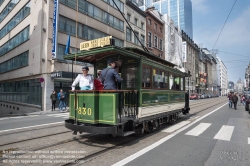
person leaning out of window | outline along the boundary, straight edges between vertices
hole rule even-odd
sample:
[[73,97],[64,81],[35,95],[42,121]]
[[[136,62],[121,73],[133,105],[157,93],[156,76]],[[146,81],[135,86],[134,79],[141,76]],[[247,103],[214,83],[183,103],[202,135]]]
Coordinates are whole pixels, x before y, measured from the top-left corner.
[[80,90],[93,90],[93,84],[94,80],[93,82],[94,79],[92,75],[88,74],[89,69],[88,66],[83,66],[82,69],[83,74],[79,74],[76,78],[72,85],[72,91],[76,90],[75,89],[75,86],[79,83]]

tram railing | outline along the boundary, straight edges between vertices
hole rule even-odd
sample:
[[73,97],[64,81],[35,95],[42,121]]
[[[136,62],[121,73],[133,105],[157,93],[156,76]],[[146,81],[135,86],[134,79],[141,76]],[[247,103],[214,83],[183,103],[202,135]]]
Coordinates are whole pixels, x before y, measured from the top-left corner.
[[[98,94],[109,93],[117,93],[118,95],[117,103],[118,105],[118,113],[119,121],[121,124],[123,116],[125,118],[136,118],[138,115],[139,97],[139,92],[136,90],[77,90],[73,91],[69,91],[69,92],[73,92],[75,93],[75,97],[79,93],[94,93]],[[75,98],[75,106],[78,98],[76,97]]]

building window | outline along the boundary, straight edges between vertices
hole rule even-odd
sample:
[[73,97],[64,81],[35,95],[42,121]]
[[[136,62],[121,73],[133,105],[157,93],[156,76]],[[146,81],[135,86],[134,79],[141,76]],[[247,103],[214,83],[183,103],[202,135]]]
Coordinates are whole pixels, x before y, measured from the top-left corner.
[[141,29],[144,30],[144,24],[145,23],[141,22]]
[[160,38],[160,43],[159,44],[160,50],[163,50],[162,44],[162,40]]
[[130,21],[130,16],[131,18],[130,14],[127,14],[127,21],[131,22]]
[[8,33],[18,24],[28,15],[30,14],[30,2],[24,6],[9,22],[0,30],[0,39],[2,38]]
[[[85,25],[78,22],[78,37],[86,40],[91,40],[104,37],[106,36],[110,36],[111,35],[102,32],[91,27]],[[76,32],[75,27],[76,23],[75,21],[60,15],[59,18],[59,31],[66,33],[75,36]],[[118,39],[115,38],[115,44],[116,46],[123,47],[124,43],[122,40]]]
[[24,103],[37,105],[41,106],[42,100],[42,90],[41,83],[39,78],[35,79],[29,80],[26,80],[11,82],[0,83],[0,100],[2,100],[18,102]]
[[141,42],[144,46],[145,44],[145,36],[143,35],[141,35]]
[[138,19],[135,18],[134,21],[134,23],[137,27]]
[[0,57],[8,52],[12,50],[21,44],[25,42],[29,39],[29,26],[27,27],[20,32],[14,37],[0,47]]
[[156,36],[154,36],[154,47],[157,48],[158,48],[158,37]]
[[131,37],[132,39],[131,35],[132,37],[131,29],[127,27],[126,30],[126,40],[131,42]]
[[151,21],[152,20],[148,19],[148,24],[151,25]]
[[[123,2],[122,2],[119,0],[115,0],[116,4],[121,11],[124,12],[124,6]],[[107,3],[108,3],[108,4],[116,9],[117,9],[115,5],[112,0],[102,0]]]
[[2,21],[12,10],[20,0],[11,0],[2,11],[0,14],[0,22],[2,22]]
[[157,24],[154,24],[154,29],[157,30]]
[[14,70],[28,65],[28,56],[29,52],[27,51],[23,53],[18,55],[15,57],[4,62],[0,64],[0,73],[8,72]]
[[[124,22],[115,17],[103,10],[95,6],[89,2],[85,0],[84,1],[80,1],[78,7],[78,11],[102,22],[106,24],[108,24],[112,27],[121,31],[124,31]],[[60,4],[61,3],[75,10],[76,10],[76,1],[74,0],[75,1],[64,0],[60,0]],[[114,1],[109,1],[112,2]]]
[[[139,38],[139,33],[138,32],[134,31],[135,32],[135,35],[134,35],[134,42],[135,44],[139,44],[139,41],[138,41],[137,37]],[[137,35],[135,36],[135,35]],[[136,37],[137,36],[137,37]]]
[[152,43],[151,39],[152,41],[152,36],[150,32],[148,32],[148,47],[152,47],[152,46],[151,42]]

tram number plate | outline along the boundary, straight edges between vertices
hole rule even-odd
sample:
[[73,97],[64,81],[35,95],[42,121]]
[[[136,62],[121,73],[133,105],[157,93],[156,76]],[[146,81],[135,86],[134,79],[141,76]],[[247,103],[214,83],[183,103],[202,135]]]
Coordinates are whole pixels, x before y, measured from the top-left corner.
[[87,115],[91,116],[92,114],[92,109],[90,108],[82,107],[78,107],[78,114],[83,115]]

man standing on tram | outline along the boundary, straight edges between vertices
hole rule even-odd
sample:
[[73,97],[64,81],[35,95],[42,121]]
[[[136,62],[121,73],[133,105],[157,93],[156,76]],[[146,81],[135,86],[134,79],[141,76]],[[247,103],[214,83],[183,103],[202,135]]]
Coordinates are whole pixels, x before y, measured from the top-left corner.
[[75,89],[75,86],[79,83],[80,90],[93,90],[93,83],[94,79],[93,76],[88,74],[89,69],[88,66],[83,66],[82,69],[83,74],[79,74],[75,80],[72,85],[72,91],[76,90]]
[[121,82],[123,80],[119,75],[115,69],[116,65],[115,61],[112,59],[108,59],[107,64],[108,62],[108,64],[107,68],[103,69],[101,73],[101,80],[104,86],[103,89],[106,90],[116,90],[117,88],[116,81]]

